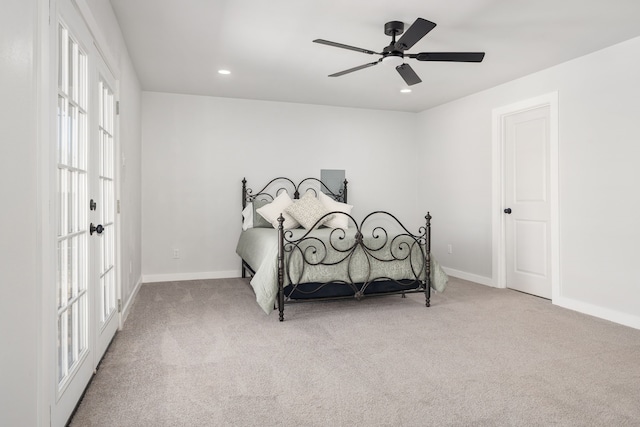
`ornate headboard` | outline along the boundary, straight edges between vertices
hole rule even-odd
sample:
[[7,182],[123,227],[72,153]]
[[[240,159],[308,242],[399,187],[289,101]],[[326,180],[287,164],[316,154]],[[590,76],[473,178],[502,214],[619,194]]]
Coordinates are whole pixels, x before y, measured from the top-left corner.
[[300,195],[308,191],[312,191],[317,195],[318,191],[321,191],[335,200],[340,202],[347,203],[347,186],[348,182],[345,178],[341,189],[336,193],[329,189],[325,183],[319,179],[310,177],[302,180],[297,184],[289,178],[283,177],[278,177],[271,180],[259,191],[254,193],[252,189],[247,187],[247,182],[244,177],[242,181],[242,207],[245,208],[247,203],[256,200],[274,200],[282,191],[286,191],[292,199],[299,199]]

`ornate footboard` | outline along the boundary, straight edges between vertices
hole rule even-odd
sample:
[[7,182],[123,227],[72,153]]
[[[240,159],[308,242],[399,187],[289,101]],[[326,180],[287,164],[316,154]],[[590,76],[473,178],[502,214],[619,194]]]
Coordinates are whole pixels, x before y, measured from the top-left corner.
[[[382,211],[369,213],[359,224],[351,215],[340,212],[332,212],[325,215],[346,215],[355,227],[306,231],[301,237],[290,230],[284,230],[282,215],[278,220],[278,298],[279,320],[284,321],[284,305],[288,302],[306,300],[331,299],[352,297],[359,300],[368,295],[383,295],[425,292],[426,307],[430,307],[431,271],[431,215],[427,212],[425,226],[419,228],[418,234],[413,234],[392,214]],[[324,217],[317,221],[322,223]]]
[[[242,180],[243,228],[236,251],[242,259],[242,277],[248,270],[252,276],[250,283],[254,290],[258,304],[268,315],[277,305],[280,321],[284,321],[284,307],[287,303],[322,299],[355,298],[359,300],[366,296],[425,292],[426,307],[430,307],[431,289],[444,290],[446,275],[431,256],[431,215],[427,213],[424,226],[420,227],[417,234],[411,233],[393,214],[383,211],[369,213],[359,224],[350,214],[352,206],[347,204],[347,180],[341,188],[332,192],[320,179],[307,178],[297,183],[287,178],[280,177],[272,180],[257,193],[246,187],[246,180]],[[321,200],[324,207],[300,228],[285,215]],[[295,205],[290,199],[284,207],[277,201],[285,198],[283,192],[297,200]],[[269,215],[263,208],[269,204]],[[315,197],[308,196],[311,191]]]

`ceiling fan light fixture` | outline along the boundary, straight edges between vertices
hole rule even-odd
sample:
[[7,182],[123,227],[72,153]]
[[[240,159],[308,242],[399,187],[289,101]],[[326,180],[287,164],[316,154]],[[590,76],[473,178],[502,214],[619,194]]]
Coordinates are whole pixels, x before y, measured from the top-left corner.
[[396,55],[389,55],[382,58],[383,65],[384,64],[394,67],[394,68],[404,63],[404,59],[402,56]]

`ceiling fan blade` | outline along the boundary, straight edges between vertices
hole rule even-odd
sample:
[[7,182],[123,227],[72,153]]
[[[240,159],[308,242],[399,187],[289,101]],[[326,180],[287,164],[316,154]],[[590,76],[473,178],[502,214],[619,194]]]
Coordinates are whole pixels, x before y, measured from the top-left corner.
[[414,71],[409,65],[405,63],[400,65],[395,68],[404,80],[409,86],[419,83],[422,81]]
[[330,46],[346,49],[355,51],[367,54],[376,54],[380,55],[380,53],[377,53],[373,51],[352,46],[344,44],[333,42],[321,39],[315,39],[317,40],[313,40],[313,42]]
[[438,52],[434,53],[426,52],[421,53],[406,55],[419,61],[435,61],[458,62],[481,62],[486,54],[483,52]]
[[378,60],[378,61],[366,64],[349,69],[329,75],[329,77],[336,77],[340,76],[356,71],[373,66],[378,64],[381,60]]
[[422,38],[434,28],[435,28],[436,24],[430,21],[426,20],[422,18],[418,18],[404,33],[398,41],[396,42],[395,47],[398,50],[403,51],[409,49]]

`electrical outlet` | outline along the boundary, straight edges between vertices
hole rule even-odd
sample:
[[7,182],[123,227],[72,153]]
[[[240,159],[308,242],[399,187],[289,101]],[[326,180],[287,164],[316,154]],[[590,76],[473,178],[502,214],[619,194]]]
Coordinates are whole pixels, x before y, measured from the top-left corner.
[[453,253],[453,249],[452,244],[448,244],[448,249],[447,247],[448,253],[448,254],[452,254]]
[[173,252],[173,259],[179,259],[180,257],[179,253],[179,249],[174,249]]

